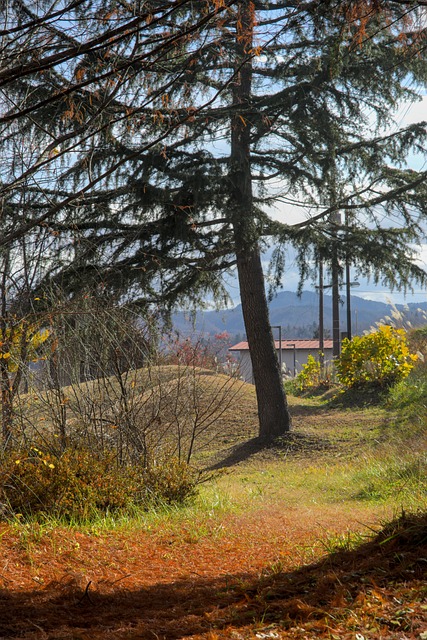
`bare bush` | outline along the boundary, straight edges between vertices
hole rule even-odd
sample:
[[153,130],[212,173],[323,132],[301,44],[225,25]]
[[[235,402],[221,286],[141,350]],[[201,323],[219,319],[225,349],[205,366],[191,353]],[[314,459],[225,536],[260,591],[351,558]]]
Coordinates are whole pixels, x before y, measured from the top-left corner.
[[224,334],[210,343],[200,338],[181,341],[174,337],[166,348],[164,339],[161,352],[157,347],[157,325],[140,319],[128,310],[103,304],[92,298],[56,314],[50,329],[53,335],[51,352],[37,381],[25,396],[20,414],[24,440],[43,439],[61,455],[70,445],[84,446],[95,452],[113,451],[118,465],[135,464],[148,468],[160,460],[176,458],[179,462],[189,464],[197,451],[209,446],[217,436],[217,425],[234,400],[242,383],[235,377],[219,372],[220,351],[224,349]]

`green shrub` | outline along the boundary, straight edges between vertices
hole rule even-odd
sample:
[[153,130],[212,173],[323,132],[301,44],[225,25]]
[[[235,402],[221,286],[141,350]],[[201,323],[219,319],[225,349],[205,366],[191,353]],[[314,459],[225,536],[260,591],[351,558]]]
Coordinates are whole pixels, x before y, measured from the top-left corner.
[[410,413],[417,413],[420,409],[425,415],[425,410],[427,406],[427,377],[424,365],[421,370],[417,368],[411,372],[407,379],[399,382],[391,388],[387,400],[387,407],[395,409],[404,410],[410,409]]
[[144,490],[148,500],[156,504],[162,504],[183,503],[195,495],[196,488],[200,475],[194,468],[190,467],[187,463],[180,461],[175,457],[168,457],[156,462],[148,467],[144,473]]
[[398,411],[399,419],[394,425],[394,431],[402,436],[406,439],[426,432],[427,422],[427,370],[425,362],[413,369],[408,377],[394,385],[388,392],[385,405],[387,409]]
[[87,448],[79,447],[67,449],[61,456],[57,457],[41,448],[33,447],[9,454],[3,463],[0,473],[0,499],[5,513],[27,516],[41,513],[71,520],[84,520],[101,512],[122,511],[138,504],[143,508],[164,502],[182,502],[194,494],[198,477],[186,464],[168,460],[149,469],[136,465],[118,466],[115,453],[109,452],[97,454]]
[[414,352],[420,353],[422,359],[427,360],[427,325],[421,327],[415,328],[408,332],[408,341],[410,349]]
[[334,371],[330,364],[322,366],[319,360],[310,355],[307,357],[307,363],[303,365],[302,369],[295,379],[296,392],[315,391],[324,391],[333,385]]
[[417,496],[425,496],[427,488],[427,455],[422,454],[411,460],[400,458],[394,453],[394,460],[389,459],[373,461],[371,465],[363,469],[355,474],[354,485],[362,487],[352,497],[362,500],[384,500],[393,497],[401,502],[406,501]]
[[396,329],[390,326],[380,326],[378,330],[367,335],[354,337],[352,340],[344,339],[340,358],[336,362],[337,375],[339,382],[348,388],[362,388],[372,386],[382,388],[389,387],[406,377],[412,369],[417,358],[415,354],[410,353],[407,341],[406,331],[402,329]]

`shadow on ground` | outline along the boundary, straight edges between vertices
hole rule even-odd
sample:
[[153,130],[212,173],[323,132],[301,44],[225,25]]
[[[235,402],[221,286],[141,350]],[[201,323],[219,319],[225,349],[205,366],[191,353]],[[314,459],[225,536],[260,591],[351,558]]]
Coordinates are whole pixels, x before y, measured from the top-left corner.
[[[426,605],[427,591],[424,579],[427,565],[427,515],[402,517],[373,539],[351,551],[341,551],[326,557],[319,562],[290,572],[267,572],[263,575],[232,575],[209,579],[197,575],[170,583],[165,582],[136,590],[128,590],[115,584],[88,585],[80,590],[68,579],[47,585],[44,589],[11,593],[5,590],[0,594],[0,638],[27,640],[96,640],[113,638],[117,640],[170,640],[188,638],[246,638],[263,637],[316,638],[325,637],[354,638],[356,633],[365,634],[365,627],[370,629],[368,638],[419,638],[426,629]],[[254,635],[263,628],[277,629],[276,635]]]
[[305,457],[322,452],[331,451],[337,447],[327,438],[314,435],[291,431],[287,434],[278,438],[273,443],[268,443],[258,438],[253,438],[217,454],[215,462],[210,466],[208,470],[212,471],[237,465],[252,458],[261,457],[263,453],[268,455],[269,459],[273,456],[285,459],[288,457]]

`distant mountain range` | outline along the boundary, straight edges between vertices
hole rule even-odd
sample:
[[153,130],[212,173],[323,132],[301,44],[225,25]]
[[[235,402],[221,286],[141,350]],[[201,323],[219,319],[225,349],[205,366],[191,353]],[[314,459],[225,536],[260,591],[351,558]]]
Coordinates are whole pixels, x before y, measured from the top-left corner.
[[[313,338],[318,330],[319,320],[319,296],[316,292],[305,291],[299,296],[289,291],[282,291],[269,303],[271,326],[281,326],[283,339]],[[233,308],[216,311],[198,311],[193,319],[187,312],[179,312],[174,314],[172,320],[174,328],[184,335],[198,334],[213,335],[227,331],[230,335],[231,341],[236,342],[245,339],[245,332],[241,304]],[[351,296],[352,334],[360,334],[374,326],[376,322],[387,321],[396,310],[405,315],[405,320],[409,320],[413,326],[427,323],[427,302],[421,303],[411,303],[407,305],[394,305],[368,300],[355,296]],[[332,299],[331,295],[324,295],[324,318],[325,338],[332,334]],[[340,307],[340,326],[342,332],[346,331],[346,299],[344,295]]]

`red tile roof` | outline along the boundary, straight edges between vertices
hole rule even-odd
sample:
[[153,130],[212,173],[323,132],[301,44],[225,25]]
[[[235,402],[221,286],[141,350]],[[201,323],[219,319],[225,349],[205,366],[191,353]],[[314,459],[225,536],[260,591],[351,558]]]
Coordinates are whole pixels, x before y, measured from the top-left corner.
[[[295,349],[304,350],[319,350],[319,340],[315,339],[299,339],[297,340],[282,340],[281,345],[282,350],[292,350],[295,344]],[[249,350],[248,342],[243,341],[229,348],[229,351],[240,351]],[[324,349],[333,349],[333,341],[328,339],[329,340],[324,340]],[[279,341],[275,341],[276,349],[279,349]]]

